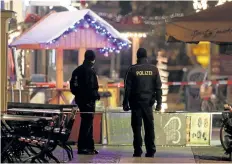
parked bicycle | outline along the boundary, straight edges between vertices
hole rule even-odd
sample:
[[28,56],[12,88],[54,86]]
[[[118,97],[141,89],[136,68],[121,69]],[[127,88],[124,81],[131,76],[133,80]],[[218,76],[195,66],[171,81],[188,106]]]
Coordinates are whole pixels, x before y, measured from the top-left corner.
[[229,155],[229,158],[232,162],[232,106],[231,106],[227,104],[225,104],[224,107],[224,112],[222,114],[222,123],[220,131],[220,138],[221,144],[225,151],[225,153]]
[[224,110],[224,104],[227,102],[225,101],[226,97],[224,95],[223,90],[220,90],[218,86],[213,87],[211,82],[205,82],[201,87],[200,92],[200,96],[202,100],[201,105],[201,111],[205,112],[222,111]]

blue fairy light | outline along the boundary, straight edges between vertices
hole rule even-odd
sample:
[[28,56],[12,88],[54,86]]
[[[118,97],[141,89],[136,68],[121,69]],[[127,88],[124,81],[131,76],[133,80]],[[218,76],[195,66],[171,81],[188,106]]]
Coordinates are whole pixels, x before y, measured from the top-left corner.
[[70,28],[70,29],[74,29],[75,27],[75,25],[72,25]]
[[[120,51],[121,49],[130,47],[132,46],[128,44],[124,41],[120,39],[113,37],[113,35],[102,25],[91,17],[92,16],[87,15],[84,17],[85,18],[78,21],[73,25],[68,28],[68,30],[64,31],[60,36],[47,43],[48,45],[51,44],[55,43],[57,41],[62,37],[65,37],[72,32],[77,32],[77,29],[81,27],[84,28],[90,28],[88,27],[95,29],[95,31],[96,33],[106,37],[108,41],[112,43],[114,47],[113,48],[109,48],[105,47],[101,49],[100,48],[100,52],[104,53],[109,52],[113,52],[120,53]],[[118,48],[115,48],[116,47]]]

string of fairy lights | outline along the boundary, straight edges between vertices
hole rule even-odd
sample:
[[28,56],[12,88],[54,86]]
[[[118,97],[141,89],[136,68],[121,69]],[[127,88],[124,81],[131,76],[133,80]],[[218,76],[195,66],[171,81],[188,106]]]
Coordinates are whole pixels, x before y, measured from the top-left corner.
[[[92,18],[91,16],[87,15],[84,17],[85,18],[80,20],[70,27],[59,36],[57,37],[45,44],[45,46],[49,47],[50,45],[55,44],[60,38],[65,37],[72,32],[77,32],[78,27],[79,28],[93,28],[96,32],[96,33],[106,37],[109,42],[114,46],[112,47],[106,47],[99,49],[100,53],[104,53],[113,52],[119,53],[122,49],[131,47],[131,45],[121,39],[117,38],[116,38],[102,25],[97,21]],[[144,20],[144,24],[146,24],[146,21],[152,21],[157,23],[157,21],[162,20],[167,20],[167,19],[179,16],[179,17],[184,15],[181,13],[175,13],[169,16],[165,16],[145,17],[140,17]],[[193,8],[198,12],[202,10],[204,10],[208,8],[208,3],[207,5],[208,0],[193,0]],[[120,19],[123,17],[122,16],[103,13],[98,13],[99,16],[104,17],[112,18],[116,17],[116,19]],[[224,4],[226,2],[232,1],[232,0],[218,0],[218,2],[216,6]],[[140,33],[142,34],[136,34],[137,37],[143,37],[145,38],[147,34]],[[131,37],[129,36],[133,34],[126,33],[121,35],[124,37]]]
[[51,40],[52,41],[47,42],[45,46],[48,47],[56,43],[60,38],[65,37],[69,34],[73,32],[77,32],[77,29],[80,28],[90,28],[94,29],[96,33],[101,35],[102,36],[106,37],[109,42],[114,46],[112,47],[106,47],[99,49],[100,53],[104,53],[113,52],[120,53],[121,50],[127,48],[131,47],[131,45],[119,38],[114,37],[107,29],[107,28],[102,25],[97,21],[93,19],[90,15],[86,15],[83,17],[85,18],[80,20],[73,25],[71,26],[59,36],[58,37]]
[[[131,18],[136,20],[140,18],[141,19],[143,24],[148,25],[157,25],[167,21],[172,18],[177,17],[182,17],[185,15],[182,13],[174,13],[170,15],[155,16],[151,17],[141,16],[131,16],[133,17]],[[118,22],[122,21],[125,17],[125,16],[119,14],[111,13],[101,12],[96,13],[103,18],[108,19],[113,21]],[[137,24],[136,22],[133,24]]]
[[[198,12],[202,10],[204,10],[208,8],[208,0],[193,0],[193,8],[194,8],[196,12]],[[223,4],[227,2],[231,2],[232,0],[218,0],[218,2],[215,6],[223,5]]]

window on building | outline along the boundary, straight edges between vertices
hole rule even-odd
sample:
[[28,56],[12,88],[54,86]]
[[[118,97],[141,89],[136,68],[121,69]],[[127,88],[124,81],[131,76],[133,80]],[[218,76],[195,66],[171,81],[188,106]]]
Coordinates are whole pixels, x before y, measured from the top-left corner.
[[10,3],[10,10],[13,10],[13,0],[11,0]]
[[219,46],[219,53],[222,54],[232,55],[232,43],[230,44],[223,44]]
[[50,67],[54,67],[54,69],[56,65],[55,61],[56,63],[56,57],[55,50],[50,50],[49,53],[48,57],[49,55],[49,59],[48,63]]

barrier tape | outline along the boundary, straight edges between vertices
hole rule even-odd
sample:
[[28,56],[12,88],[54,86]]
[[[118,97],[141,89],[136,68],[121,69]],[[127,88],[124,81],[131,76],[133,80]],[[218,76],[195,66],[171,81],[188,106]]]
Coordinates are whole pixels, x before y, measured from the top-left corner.
[[232,80],[223,80],[219,81],[212,81],[198,82],[192,82],[194,81],[190,82],[168,82],[165,84],[169,85],[180,86],[191,85],[189,86],[196,85],[200,85],[210,83],[213,85],[219,84],[220,85],[232,85]]
[[[218,114],[227,113],[231,113],[231,111],[217,111],[209,112],[189,111],[181,111],[169,112],[165,112],[157,111],[153,110],[153,113],[158,114],[178,114],[182,113],[183,114],[187,114],[191,113],[194,114]],[[51,109],[36,110],[26,109],[19,108],[15,108],[13,109],[7,109],[7,111],[14,112],[22,112],[39,113],[46,113],[55,114],[68,113],[72,113],[70,112],[62,112],[54,111],[53,113]],[[123,108],[119,109],[117,110],[119,111],[103,111],[87,112],[80,112],[78,109],[76,113],[79,114],[95,114],[112,113],[131,113],[131,111],[123,111]],[[49,117],[45,117],[43,118],[47,118]],[[35,117],[37,116],[32,116]]]
[[[215,79],[215,81],[195,82],[196,81],[184,82],[168,82],[162,83],[167,85],[170,86],[194,86],[201,85],[205,83],[211,83],[213,85],[219,84],[220,85],[232,85],[232,80],[224,80],[216,81]],[[35,88],[39,87],[43,88],[41,87],[48,88],[54,88],[56,87],[56,83],[36,83],[34,84],[26,87],[29,88]],[[108,87],[117,87],[121,88],[125,86],[124,85],[123,83],[115,83],[111,84],[108,84]],[[64,87],[66,87],[69,85],[66,83],[64,83]]]
[[[219,81],[213,81],[197,82],[192,81],[188,82],[170,82],[162,83],[170,86],[184,86],[188,85],[189,86],[194,86],[199,85],[199,86],[203,84],[207,84],[211,83],[213,85],[219,84],[220,85],[232,85],[232,80],[223,80]],[[108,84],[108,87],[124,87],[124,84],[122,83],[119,83],[115,84]]]

